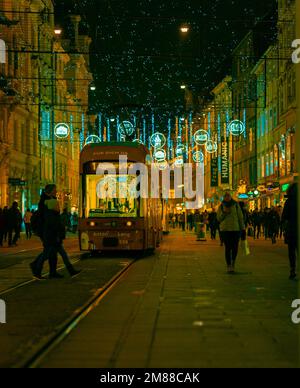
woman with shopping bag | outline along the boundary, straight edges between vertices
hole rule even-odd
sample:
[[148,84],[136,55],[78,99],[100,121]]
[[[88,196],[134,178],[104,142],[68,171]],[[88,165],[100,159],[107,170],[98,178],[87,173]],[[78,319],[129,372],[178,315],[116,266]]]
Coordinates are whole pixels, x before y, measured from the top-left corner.
[[217,217],[220,224],[220,230],[222,234],[225,246],[225,255],[227,266],[227,270],[229,274],[235,274],[235,264],[238,253],[240,238],[244,241],[246,240],[246,232],[244,218],[241,208],[237,202],[233,200],[231,195],[228,191],[224,197],[224,199],[218,210]]

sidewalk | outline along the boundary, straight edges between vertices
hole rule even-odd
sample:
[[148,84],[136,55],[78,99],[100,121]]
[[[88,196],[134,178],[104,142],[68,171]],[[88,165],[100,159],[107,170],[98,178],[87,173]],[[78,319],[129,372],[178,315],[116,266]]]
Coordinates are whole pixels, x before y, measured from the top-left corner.
[[224,253],[218,242],[197,243],[194,234],[176,231],[166,238],[158,254],[154,257],[138,261],[129,273],[79,325],[64,342],[53,351],[44,362],[43,367],[180,367],[293,367],[298,365],[298,327],[291,322],[291,301],[297,298],[297,282],[288,281],[288,264],[285,245],[272,246],[269,241],[250,242],[253,254],[246,258],[239,258],[237,275],[228,275],[225,270]]

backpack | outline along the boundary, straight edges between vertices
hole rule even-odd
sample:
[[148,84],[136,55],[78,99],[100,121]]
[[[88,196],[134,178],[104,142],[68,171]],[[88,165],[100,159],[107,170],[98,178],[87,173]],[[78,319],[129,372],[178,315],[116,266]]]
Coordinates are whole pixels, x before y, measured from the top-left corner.
[[43,221],[42,216],[39,210],[37,210],[32,216],[30,222],[32,232],[39,237],[43,236],[42,235],[43,229]]

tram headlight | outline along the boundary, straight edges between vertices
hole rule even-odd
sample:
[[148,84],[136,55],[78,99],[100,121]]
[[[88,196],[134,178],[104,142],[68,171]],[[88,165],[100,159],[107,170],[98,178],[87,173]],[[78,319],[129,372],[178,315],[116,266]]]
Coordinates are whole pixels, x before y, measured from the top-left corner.
[[93,227],[95,227],[96,223],[92,221],[91,223],[90,221],[90,226]]
[[131,227],[133,225],[131,221],[128,221],[126,225],[128,226],[126,227]]

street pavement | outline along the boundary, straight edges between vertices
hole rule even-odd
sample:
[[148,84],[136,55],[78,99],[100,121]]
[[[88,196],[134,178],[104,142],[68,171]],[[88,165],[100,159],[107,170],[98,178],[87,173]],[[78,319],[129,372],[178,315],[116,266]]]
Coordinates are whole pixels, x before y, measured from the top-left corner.
[[[6,302],[7,310],[7,324],[0,324],[0,368],[20,366],[40,348],[41,344],[47,341],[57,329],[72,317],[76,315],[77,311],[102,287],[113,277],[132,261],[130,257],[88,258],[79,261],[80,254],[78,244],[78,239],[71,236],[64,243],[76,268],[81,269],[82,273],[72,280],[64,269],[59,272],[64,275],[64,279],[50,280],[42,282],[34,281],[28,264],[34,259],[41,249],[40,242],[36,239],[29,241],[20,241],[19,246],[5,250],[0,250],[0,298]],[[59,259],[59,267],[63,269],[63,263]],[[48,267],[47,262],[44,269],[46,274]]]
[[273,247],[270,241],[250,241],[251,255],[247,257],[239,256],[236,275],[227,275],[225,265],[224,252],[218,241],[197,242],[194,234],[174,231],[164,241],[156,255],[136,262],[128,273],[102,301],[57,348],[52,351],[43,362],[42,367],[119,367],[192,367],[196,368],[213,367],[270,367],[275,368],[299,366],[299,327],[291,322],[291,302],[298,297],[298,282],[288,280],[289,271],[286,246],[281,241]]
[[[101,302],[58,347],[53,350],[43,362],[42,367],[255,367],[299,367],[299,327],[291,322],[291,302],[298,297],[298,282],[288,280],[289,271],[286,247],[281,240],[275,247],[267,240],[254,241],[250,238],[251,256],[239,256],[236,275],[227,275],[223,250],[218,241],[197,242],[195,234],[176,230],[166,237],[155,255],[138,260],[129,271]],[[22,241],[18,247],[0,251],[0,299],[4,299],[7,304],[7,325],[0,325],[0,367],[20,365],[27,357],[39,349],[40,344],[71,316],[122,268],[132,260],[130,256],[121,254],[114,257],[88,258],[75,265],[84,271],[77,279],[70,279],[64,270],[65,279],[42,282],[34,282],[2,295],[5,289],[32,278],[27,264],[36,256],[41,247],[37,239],[30,242]],[[78,261],[79,253],[77,238],[70,238],[65,242],[72,258]]]

